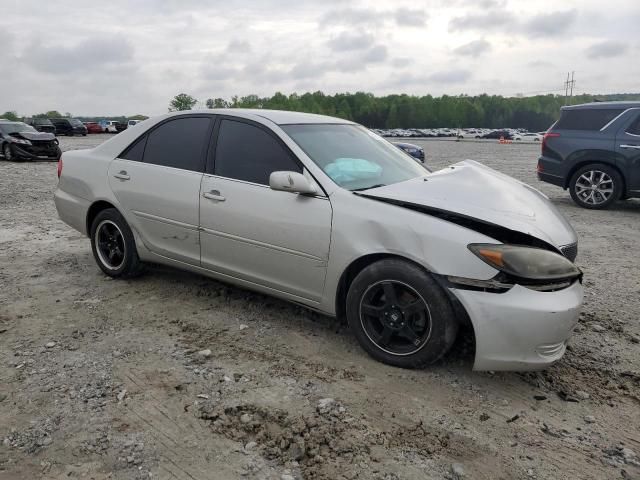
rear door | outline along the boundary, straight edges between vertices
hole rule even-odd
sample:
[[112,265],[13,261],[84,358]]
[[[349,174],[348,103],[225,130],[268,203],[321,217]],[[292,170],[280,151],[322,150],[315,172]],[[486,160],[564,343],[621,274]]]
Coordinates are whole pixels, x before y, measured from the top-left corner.
[[627,184],[627,189],[634,195],[640,194],[640,109],[638,109],[626,125],[619,130],[616,136],[616,152],[619,154],[618,159],[618,166],[623,173]]
[[302,165],[275,134],[264,126],[240,119],[221,119],[218,127],[213,168],[209,167],[202,181],[200,217],[203,267],[290,294],[304,300],[319,301],[323,292],[330,242],[332,211],[329,199],[325,195],[309,196],[273,190],[267,185],[272,171],[294,171],[305,173]]
[[163,256],[195,265],[200,264],[200,249],[198,228],[199,220],[199,195],[206,155],[211,136],[213,117],[193,115],[169,119],[143,135],[109,165],[109,183],[129,222],[138,232],[149,250]]

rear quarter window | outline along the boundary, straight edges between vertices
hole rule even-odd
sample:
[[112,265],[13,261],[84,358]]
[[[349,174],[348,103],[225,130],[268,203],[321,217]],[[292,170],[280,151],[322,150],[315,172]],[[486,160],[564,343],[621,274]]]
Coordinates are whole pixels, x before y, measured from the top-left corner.
[[578,109],[576,110],[566,110],[562,111],[560,119],[553,130],[561,129],[570,130],[599,130],[624,111],[624,109]]

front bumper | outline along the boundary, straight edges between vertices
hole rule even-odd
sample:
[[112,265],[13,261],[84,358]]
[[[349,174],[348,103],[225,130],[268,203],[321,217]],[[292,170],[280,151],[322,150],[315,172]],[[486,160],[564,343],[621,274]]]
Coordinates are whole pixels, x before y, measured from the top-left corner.
[[19,144],[13,143],[12,146],[14,155],[22,159],[37,160],[48,160],[57,161],[61,155],[61,150],[57,145],[53,148],[33,146],[29,146],[26,148]]
[[577,322],[583,301],[583,286],[577,281],[566,289],[553,292],[539,292],[517,285],[504,293],[492,293],[452,288],[451,291],[465,308],[474,328],[476,348],[474,370],[516,370],[521,371],[542,369],[559,360],[565,352],[566,342]]

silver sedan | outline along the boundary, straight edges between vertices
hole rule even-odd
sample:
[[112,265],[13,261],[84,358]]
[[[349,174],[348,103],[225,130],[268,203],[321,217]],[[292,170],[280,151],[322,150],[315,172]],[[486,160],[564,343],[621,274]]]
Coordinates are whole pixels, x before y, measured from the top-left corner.
[[132,127],[94,149],[65,152],[58,166],[59,183],[54,199],[61,219],[90,238],[95,260],[104,273],[114,278],[138,275],[144,262],[163,263],[276,296],[346,320],[363,348],[379,361],[402,367],[422,367],[440,359],[452,345],[461,326],[471,326],[475,341],[475,369],[540,369],[560,359],[582,306],[582,273],[573,263],[578,248],[575,231],[541,192],[474,161],[465,161],[432,173],[385,140],[361,126],[341,119],[294,112],[231,109],[181,112],[155,117]]

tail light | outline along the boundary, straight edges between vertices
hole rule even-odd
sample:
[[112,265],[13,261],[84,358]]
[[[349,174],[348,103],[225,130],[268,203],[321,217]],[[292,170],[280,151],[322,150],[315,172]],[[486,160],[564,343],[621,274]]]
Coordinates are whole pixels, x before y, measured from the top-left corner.
[[541,150],[543,154],[544,152],[546,147],[547,141],[548,138],[559,137],[560,137],[560,134],[558,133],[546,132],[543,137],[543,139],[541,143]]
[[57,168],[57,177],[60,178],[62,171],[63,165],[62,156],[61,156],[58,161]]

